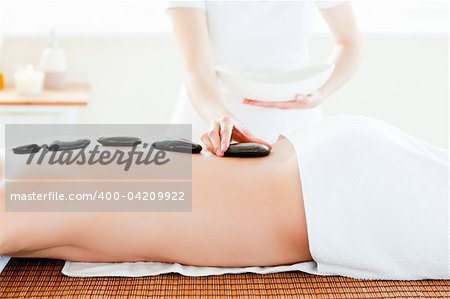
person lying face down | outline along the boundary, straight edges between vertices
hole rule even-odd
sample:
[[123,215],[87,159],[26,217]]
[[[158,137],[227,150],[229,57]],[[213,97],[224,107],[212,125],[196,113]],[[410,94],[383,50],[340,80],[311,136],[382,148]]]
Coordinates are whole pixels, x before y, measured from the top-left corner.
[[[213,265],[219,266],[273,265],[311,260],[307,244],[306,227],[296,160],[291,144],[285,139],[280,139],[269,156],[255,159],[221,158],[209,154],[192,155],[192,212],[168,213],[109,213],[1,213],[2,231],[8,238],[0,253],[14,256],[49,257],[81,261],[148,261],[175,262],[201,266]],[[2,203],[4,198],[2,189]]]
[[155,261],[200,266],[234,267],[283,265],[311,261],[317,265],[310,273],[343,275],[353,277],[377,279],[403,279],[448,278],[446,243],[448,239],[447,218],[444,207],[448,202],[448,152],[416,139],[378,121],[361,117],[335,117],[279,137],[268,156],[255,159],[224,158],[206,154],[192,155],[192,212],[144,212],[36,213],[5,212],[4,184],[1,191],[0,234],[0,255],[54,258],[76,261],[95,262]]

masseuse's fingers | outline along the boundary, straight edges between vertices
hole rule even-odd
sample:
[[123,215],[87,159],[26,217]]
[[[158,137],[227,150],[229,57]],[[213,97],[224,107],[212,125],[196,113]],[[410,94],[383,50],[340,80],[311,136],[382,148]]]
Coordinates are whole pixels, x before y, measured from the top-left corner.
[[213,149],[213,153],[216,154],[217,151],[220,147],[220,134],[219,136],[220,128],[220,124],[218,121],[214,121],[211,125],[210,129],[208,132],[208,136],[212,145]]
[[312,94],[310,95],[298,94],[297,96],[296,94],[295,101],[296,101],[299,108],[313,108],[319,105],[322,101],[322,100]]
[[268,108],[289,109],[309,109],[314,108],[321,104],[325,99],[325,97],[322,92],[316,91],[310,94],[297,94],[293,100],[278,102],[262,101],[251,99],[244,99],[241,103],[248,105]]
[[201,137],[201,141],[205,144],[207,150],[211,152],[214,152],[214,148],[211,142],[209,136],[208,138],[208,133],[203,133]]
[[287,109],[300,108],[297,101],[295,100],[294,100],[279,102],[259,101],[257,100],[245,99],[243,103],[249,105],[261,107],[270,108]]
[[216,155],[218,150],[220,147],[220,124],[218,121],[213,121],[215,122],[212,122],[209,131],[201,135],[201,140],[205,145],[207,150]]
[[202,142],[206,145],[207,150],[218,156],[224,156],[225,151],[227,150],[232,140],[239,142],[251,142],[263,144],[271,148],[272,148],[271,144],[263,140],[256,137],[241,124],[231,116],[225,116],[216,121],[213,122],[208,132],[203,134],[201,137]]
[[218,153],[215,154],[222,156],[223,156],[223,154],[228,148],[231,141],[232,134],[233,128],[233,124],[232,119],[228,116],[226,116],[220,119],[220,132],[221,144],[220,149]]
[[234,128],[233,132],[232,139],[237,141],[240,142],[251,142],[263,144],[267,146],[271,149],[272,145],[269,143],[263,140],[256,137],[249,131],[241,125],[235,125]]

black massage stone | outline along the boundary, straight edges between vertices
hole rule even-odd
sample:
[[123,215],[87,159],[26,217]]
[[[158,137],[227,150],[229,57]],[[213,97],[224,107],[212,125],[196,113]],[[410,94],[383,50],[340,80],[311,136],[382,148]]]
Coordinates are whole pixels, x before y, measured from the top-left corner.
[[234,144],[230,144],[228,149],[227,150],[224,154],[225,157],[241,157],[245,158],[258,157],[263,157],[269,155],[270,151],[269,147],[265,145],[257,143],[232,143]]
[[48,146],[48,150],[51,151],[65,151],[79,149],[85,148],[90,144],[90,140],[88,139],[78,139],[80,140],[70,141],[55,141],[51,144]]
[[41,148],[42,147],[36,144],[27,144],[29,145],[25,145],[14,148],[13,149],[14,154],[27,154],[36,153],[40,151]]
[[168,140],[164,141],[158,141],[153,143],[152,145],[155,149],[167,151],[196,154],[200,153],[202,149],[201,145],[185,141],[175,140]]
[[97,140],[97,141],[104,146],[135,146],[142,143],[141,139],[136,137],[102,137]]

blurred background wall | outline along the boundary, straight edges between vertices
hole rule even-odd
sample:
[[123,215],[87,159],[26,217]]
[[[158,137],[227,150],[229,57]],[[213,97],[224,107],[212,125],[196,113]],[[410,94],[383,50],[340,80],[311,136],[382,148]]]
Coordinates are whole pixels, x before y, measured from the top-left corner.
[[[425,34],[419,33],[396,33],[390,34],[364,33],[364,56],[360,69],[350,83],[336,93],[323,106],[326,115],[351,114],[361,114],[376,117],[395,125],[408,132],[442,147],[448,147],[448,38],[446,33]],[[72,35],[60,37],[60,42],[67,52],[69,67],[68,78],[69,82],[89,82],[91,89],[91,97],[88,107],[81,111],[80,122],[85,123],[164,123],[168,122],[177,100],[178,91],[182,80],[182,72],[175,43],[170,33],[107,34],[95,34],[87,36]],[[38,64],[41,51],[47,43],[47,35],[34,35],[32,36],[6,36],[4,43],[5,67],[6,79],[10,82],[14,66],[20,64]],[[327,33],[315,33],[310,44],[311,63],[320,63],[327,59],[332,47],[332,40]]]

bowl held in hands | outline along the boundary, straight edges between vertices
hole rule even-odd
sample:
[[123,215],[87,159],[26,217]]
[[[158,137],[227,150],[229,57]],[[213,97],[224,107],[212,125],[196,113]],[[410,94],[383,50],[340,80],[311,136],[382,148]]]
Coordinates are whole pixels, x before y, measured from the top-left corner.
[[218,77],[231,92],[243,99],[246,98],[263,101],[271,101],[276,102],[293,100],[297,94],[308,94],[316,90],[326,83],[331,76],[334,70],[334,64],[321,64],[292,71],[280,72],[251,72],[234,69],[224,66],[216,66],[216,72]]

